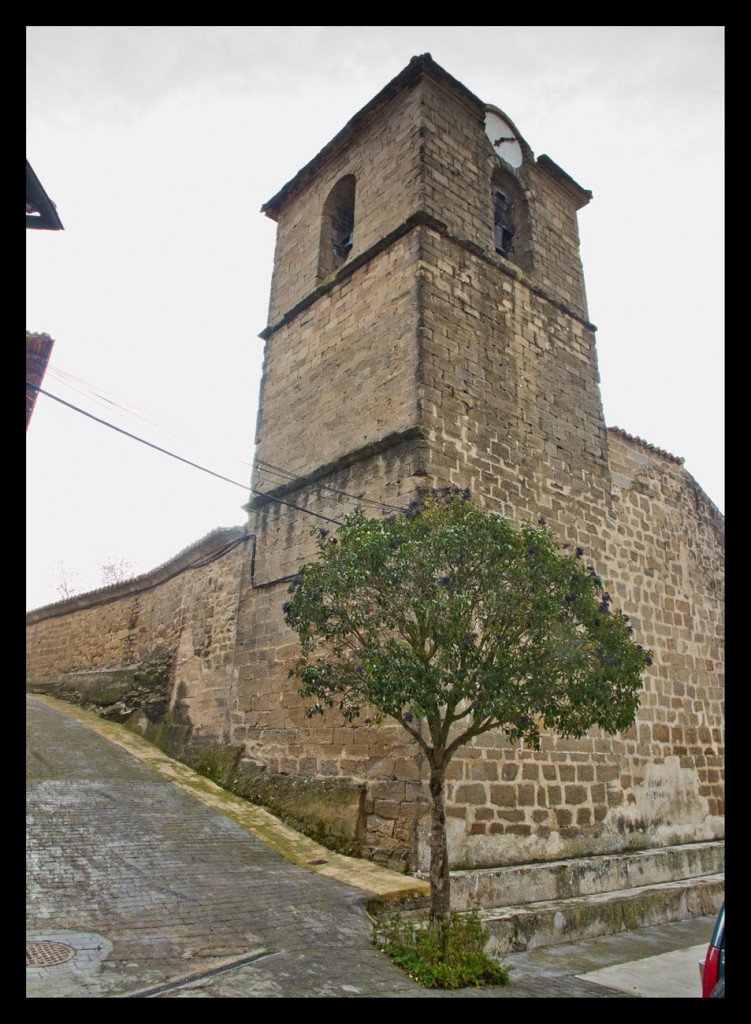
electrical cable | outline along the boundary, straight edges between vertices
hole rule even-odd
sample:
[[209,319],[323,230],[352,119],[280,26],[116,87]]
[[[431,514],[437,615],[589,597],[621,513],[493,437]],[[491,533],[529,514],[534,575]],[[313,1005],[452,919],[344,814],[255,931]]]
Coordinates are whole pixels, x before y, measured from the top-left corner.
[[[47,374],[55,378],[59,383],[84,396],[97,404],[116,409],[133,422],[140,422],[161,434],[173,434],[174,432],[159,426],[159,420],[152,415],[117,400],[113,393],[108,393],[97,385],[65,370],[54,363],[48,362],[46,369]],[[318,483],[317,487],[341,498],[343,504],[349,504],[377,509],[387,513],[404,511],[401,507],[347,492],[333,486]],[[258,459],[254,465],[264,473],[282,480],[297,480],[298,476],[272,463]]]
[[238,486],[251,493],[277,503],[294,509],[308,515],[318,518],[336,525],[342,525],[342,521],[309,510],[234,480],[189,460],[110,423],[62,399],[27,381],[26,386],[72,409],[93,420],[175,459],[231,484]]
[[[352,503],[371,506],[387,511],[403,512],[403,507],[352,494],[329,485],[319,484],[318,486],[322,489],[346,498],[352,499]],[[256,460],[255,465],[261,468],[265,472],[291,480],[296,480],[297,476],[290,472],[263,460]]]
[[164,420],[160,422],[158,418],[135,407],[126,404],[112,393],[108,393],[98,386],[63,369],[51,361],[46,368],[46,376],[53,378],[63,386],[84,396],[94,403],[110,409],[115,408],[126,418],[134,422],[142,422],[152,429],[164,434],[172,433]]

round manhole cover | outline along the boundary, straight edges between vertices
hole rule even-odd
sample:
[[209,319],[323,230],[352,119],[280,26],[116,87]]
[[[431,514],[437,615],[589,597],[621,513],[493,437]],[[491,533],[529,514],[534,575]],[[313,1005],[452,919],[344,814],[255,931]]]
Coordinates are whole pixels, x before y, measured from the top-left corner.
[[26,943],[26,967],[51,967],[67,962],[75,956],[75,950],[71,947],[62,943],[53,941],[32,941]]

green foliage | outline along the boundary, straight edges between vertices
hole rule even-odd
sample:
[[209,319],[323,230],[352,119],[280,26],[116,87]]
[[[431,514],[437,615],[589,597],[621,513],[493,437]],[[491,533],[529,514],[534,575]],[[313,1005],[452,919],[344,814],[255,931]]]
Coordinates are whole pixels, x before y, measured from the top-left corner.
[[491,985],[508,985],[510,968],[505,968],[484,952],[490,932],[482,924],[476,912],[465,915],[454,915],[448,923],[432,921],[406,921],[398,914],[377,925],[373,941],[398,966],[419,983],[430,988],[453,989]]
[[[430,759],[439,748],[444,767],[457,748],[478,734],[500,727],[511,739],[538,746],[541,728],[580,738],[594,724],[611,733],[627,729],[636,718],[643,671],[652,663],[652,654],[633,642],[627,616],[611,608],[611,598],[593,567],[583,565],[583,550],[565,551],[545,525],[516,527],[511,520],[475,507],[467,493],[448,489],[412,503],[404,513],[368,520],[359,508],[347,516],[336,537],[318,530],[318,561],[302,566],[284,610],[287,623],[298,633],[303,655],[295,671],[302,682],[301,694],[313,699],[310,716],[335,707],[351,722],[365,711],[375,722],[390,715],[412,734]],[[418,725],[426,721],[431,743]]]

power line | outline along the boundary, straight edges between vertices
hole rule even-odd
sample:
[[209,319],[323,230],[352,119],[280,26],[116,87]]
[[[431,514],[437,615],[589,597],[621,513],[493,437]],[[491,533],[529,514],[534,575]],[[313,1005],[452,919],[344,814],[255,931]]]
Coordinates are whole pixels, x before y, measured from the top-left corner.
[[128,419],[135,422],[141,421],[152,429],[156,429],[163,433],[167,432],[160,427],[158,418],[135,407],[125,403],[124,399],[106,391],[98,386],[65,370],[51,361],[47,366],[46,373],[48,378],[53,377],[63,386],[82,395],[97,404],[110,409],[114,408],[121,413]]
[[[125,399],[118,400],[113,393],[108,393],[97,385],[73,374],[54,363],[49,362],[46,369],[47,375],[54,377],[63,385],[100,405],[118,410],[127,418],[136,423],[141,420],[144,425],[153,429],[159,421],[152,414],[144,412],[129,404],[125,404]],[[329,485],[318,483],[318,488],[341,498],[343,503],[358,506],[364,506],[388,513],[403,511],[402,507],[357,495]],[[297,475],[265,460],[256,459],[253,465],[265,474],[284,480],[294,481],[298,479]],[[158,433],[173,433],[173,431],[165,431],[157,428]]]
[[337,525],[342,525],[341,521],[306,509],[234,480],[189,460],[110,423],[62,399],[27,381],[26,386],[33,389],[38,393],[46,396],[103,425],[190,466],[231,484],[241,487],[246,491],[309,515]]
[[[355,495],[327,485],[319,484],[320,488],[352,500],[348,503],[355,503],[361,505],[366,505],[389,511],[403,511],[402,507]],[[292,473],[263,460],[256,460],[255,465],[261,468],[263,471],[282,478],[282,479],[295,480],[296,476]]]

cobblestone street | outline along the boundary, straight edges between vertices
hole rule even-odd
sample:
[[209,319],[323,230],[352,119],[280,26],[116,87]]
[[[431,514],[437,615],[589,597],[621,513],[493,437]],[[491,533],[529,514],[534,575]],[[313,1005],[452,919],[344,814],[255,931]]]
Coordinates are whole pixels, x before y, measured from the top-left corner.
[[[581,943],[511,955],[505,962],[515,967],[510,987],[451,991],[427,990],[416,984],[373,947],[366,909],[368,878],[397,888],[410,880],[390,872],[379,877],[373,866],[312,846],[311,869],[293,864],[262,840],[185,789],[174,779],[191,775],[155,750],[122,729],[123,744],[141,753],[139,757],[105,734],[117,735],[112,726],[79,709],[47,699],[28,698],[27,711],[27,997],[103,997],[213,998],[226,997],[610,998],[641,994],[630,986],[627,960],[669,956],[683,994],[698,995],[698,956],[692,944],[711,934],[712,921],[702,918]],[[355,884],[324,876],[322,864],[344,864]],[[616,965],[624,970],[597,977],[596,972]],[[669,978],[660,994],[671,994]]]

